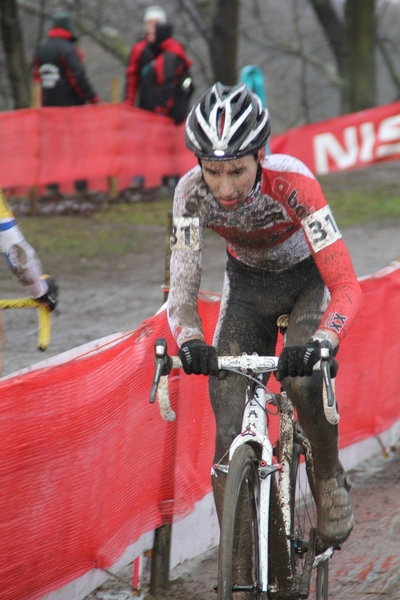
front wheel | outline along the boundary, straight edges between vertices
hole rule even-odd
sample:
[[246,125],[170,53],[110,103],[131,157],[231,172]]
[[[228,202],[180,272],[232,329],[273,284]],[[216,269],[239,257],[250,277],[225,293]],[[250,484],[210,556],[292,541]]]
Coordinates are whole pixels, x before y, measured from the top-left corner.
[[329,567],[329,563],[327,559],[317,567],[316,588],[316,597],[315,595],[316,600],[328,600],[328,587]]
[[237,448],[233,455],[229,468],[224,496],[223,513],[220,537],[218,577],[218,600],[261,600],[262,595],[259,589],[260,574],[259,569],[259,479],[256,456],[254,451],[249,445],[242,445]]
[[[307,547],[309,543],[309,538],[311,530],[316,529],[317,515],[317,509],[309,483],[304,462],[301,462],[301,457],[304,453],[302,447],[299,443],[294,443],[293,450],[292,477],[293,508],[292,521],[292,565],[296,573],[300,574],[303,570],[307,554]],[[328,600],[329,559],[327,558],[314,569],[311,577],[310,586],[310,591],[307,597],[314,600]],[[324,549],[321,545],[321,541],[317,539],[316,550],[317,555]]]

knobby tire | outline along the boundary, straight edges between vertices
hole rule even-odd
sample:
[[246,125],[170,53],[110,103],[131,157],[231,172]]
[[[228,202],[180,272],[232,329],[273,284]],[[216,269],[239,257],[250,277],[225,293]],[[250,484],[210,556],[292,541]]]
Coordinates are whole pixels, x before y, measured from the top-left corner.
[[[249,445],[242,445],[237,448],[230,463],[224,495],[223,514],[220,537],[218,579],[218,600],[231,600],[240,597],[261,600],[262,596],[259,592],[249,592],[242,595],[232,591],[232,584],[239,584],[252,585],[255,581],[259,581],[259,533],[258,529],[259,519],[259,478],[254,450]],[[249,563],[242,569],[242,573],[237,574],[237,563],[235,559],[237,554],[251,556],[251,572]],[[247,540],[242,531],[245,526],[247,530]],[[246,521],[244,514],[250,515],[250,519]]]
[[[317,510],[305,470],[301,465],[302,448],[300,444],[294,442],[293,451],[292,474],[292,501],[293,505],[292,526],[292,534],[299,539],[301,538],[308,541],[311,527],[316,528],[317,522]],[[318,565],[313,571],[309,598],[313,600],[328,600],[329,559]],[[304,559],[296,553],[294,543],[292,546],[292,565],[296,572],[301,572],[304,565]]]

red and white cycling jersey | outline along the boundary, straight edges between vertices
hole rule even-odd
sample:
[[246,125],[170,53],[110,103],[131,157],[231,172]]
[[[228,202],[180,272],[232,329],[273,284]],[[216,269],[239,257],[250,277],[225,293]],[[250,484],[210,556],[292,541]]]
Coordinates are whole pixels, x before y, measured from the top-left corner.
[[317,179],[301,161],[286,155],[270,155],[264,159],[261,180],[241,207],[234,211],[227,211],[220,207],[204,183],[200,167],[195,167],[180,180],[175,193],[173,213],[174,221],[171,243],[171,283],[168,304],[170,326],[175,338],[180,346],[186,339],[202,336],[201,324],[197,310],[197,297],[201,276],[204,228],[211,228],[227,241],[228,252],[245,265],[280,274],[312,255],[331,296],[319,328],[332,329],[341,339],[346,335],[359,312],[362,304],[362,295],[349,255]]

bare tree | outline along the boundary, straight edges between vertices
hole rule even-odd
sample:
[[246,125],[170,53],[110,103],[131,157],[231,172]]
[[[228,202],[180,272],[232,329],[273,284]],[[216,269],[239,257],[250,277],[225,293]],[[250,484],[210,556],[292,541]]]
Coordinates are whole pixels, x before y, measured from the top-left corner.
[[343,19],[340,17],[331,1],[332,0],[310,0],[316,15],[326,35],[327,39],[335,58],[339,75],[344,79],[346,58],[345,47],[345,33]]
[[375,16],[376,0],[346,0],[343,18],[340,18],[331,0],[310,0],[319,21],[324,30],[334,55],[339,73],[343,80],[342,95],[342,113],[362,110],[376,105],[375,58]]
[[215,79],[226,85],[236,85],[238,76],[237,62],[238,48],[238,30],[239,8],[239,0],[218,0],[213,25],[213,35],[210,47],[213,70]]
[[238,77],[238,31],[240,0],[192,0],[177,0],[178,4],[188,17],[198,33],[206,44],[208,50],[212,72],[212,80],[221,82],[227,85],[236,85]]
[[30,106],[30,88],[27,69],[24,54],[22,31],[19,19],[17,0],[0,0],[0,26],[2,37],[4,51],[6,59],[6,65],[14,102],[14,108],[25,108]]
[[347,53],[346,57],[347,63],[345,82],[343,93],[343,112],[359,111],[376,105],[375,55],[375,6],[376,0],[347,0],[345,7],[345,34]]

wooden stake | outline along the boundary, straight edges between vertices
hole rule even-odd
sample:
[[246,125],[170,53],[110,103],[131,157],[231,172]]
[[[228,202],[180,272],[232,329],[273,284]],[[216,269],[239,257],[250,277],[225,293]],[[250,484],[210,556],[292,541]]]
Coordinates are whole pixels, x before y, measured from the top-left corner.
[[37,108],[41,107],[41,86],[40,82],[33,82],[32,86],[31,107],[32,108]]
[[120,99],[120,83],[118,78],[113,78],[111,82],[111,104],[115,104],[119,103]]
[[150,593],[156,597],[159,591],[164,590],[168,587],[169,579],[170,555],[172,529],[172,525],[168,524],[161,526],[155,530],[154,544],[152,556],[152,562],[150,586]]
[[[108,182],[109,194],[110,200],[116,200],[118,196],[118,180],[116,175],[108,177]],[[111,82],[111,103],[115,104],[119,103],[120,99],[120,87],[118,78],[113,78]]]
[[[156,597],[158,592],[167,588],[169,583],[169,574],[172,531],[172,524],[164,524],[154,531],[154,542],[151,567],[150,593]],[[170,282],[170,265],[171,255],[170,240],[172,235],[173,221],[173,213],[169,210],[168,215],[166,237],[165,270],[164,283],[165,287],[163,295],[164,303],[168,298]],[[175,445],[171,457],[172,463],[175,459],[176,445],[176,440],[169,429],[171,438],[170,443]]]
[[[41,86],[40,82],[33,82],[32,87],[31,108],[41,108]],[[34,185],[29,187],[30,216],[36,216],[37,212],[38,186]]]

